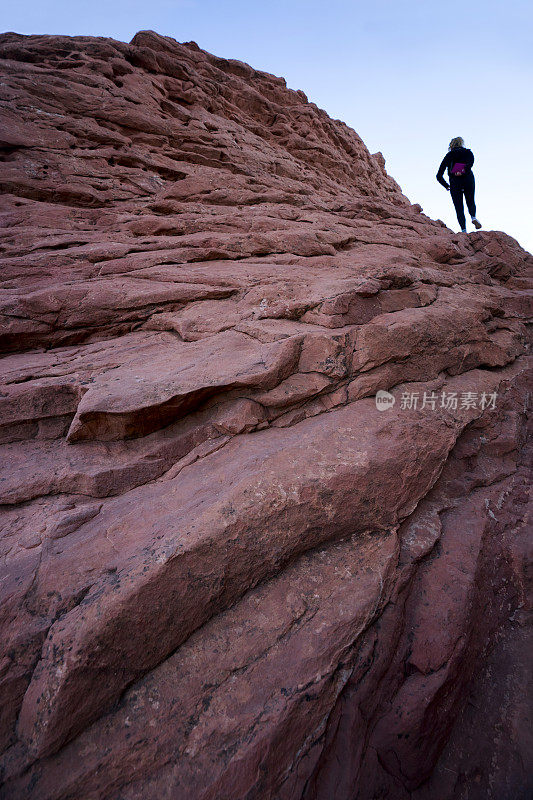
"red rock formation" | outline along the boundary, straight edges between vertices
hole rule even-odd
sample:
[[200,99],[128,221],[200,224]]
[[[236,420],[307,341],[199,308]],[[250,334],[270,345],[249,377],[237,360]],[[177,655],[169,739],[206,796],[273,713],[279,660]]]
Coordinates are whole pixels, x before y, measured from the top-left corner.
[[[0,714],[2,798],[350,800],[525,799],[532,786],[525,694],[528,669],[527,585],[528,455],[526,428],[532,257],[500,231],[457,236],[410,203],[356,134],[273,76],[146,31],[127,44],[95,38],[1,35],[2,341],[1,435],[2,475]],[[374,396],[381,389],[393,393],[395,406],[378,412]]]

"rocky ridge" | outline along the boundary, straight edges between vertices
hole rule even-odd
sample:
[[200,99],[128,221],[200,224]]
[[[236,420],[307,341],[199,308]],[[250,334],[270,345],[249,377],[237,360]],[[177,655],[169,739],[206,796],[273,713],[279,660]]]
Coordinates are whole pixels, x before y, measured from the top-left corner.
[[[5,798],[153,798],[317,800],[526,798],[532,786],[526,695],[530,647],[528,585],[530,343],[532,257],[503,232],[453,233],[412,204],[355,132],[285,85],[285,80],[148,31],[128,43],[85,37],[0,35],[1,339],[0,435],[2,521],[0,591],[0,770]],[[397,398],[393,407],[379,412],[373,397],[381,388]]]

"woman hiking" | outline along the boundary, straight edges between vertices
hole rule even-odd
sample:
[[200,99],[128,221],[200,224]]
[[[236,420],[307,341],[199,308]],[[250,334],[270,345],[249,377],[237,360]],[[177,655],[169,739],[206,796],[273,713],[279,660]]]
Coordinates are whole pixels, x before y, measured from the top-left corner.
[[[463,202],[464,197],[474,226],[477,230],[482,227],[476,216],[476,207],[474,198],[475,190],[475,182],[473,173],[471,168],[474,162],[474,156],[471,150],[464,147],[464,141],[460,136],[451,140],[447,153],[441,163],[436,177],[440,184],[450,191],[462,233],[466,233],[466,223]],[[449,185],[443,177],[446,168],[448,169]]]

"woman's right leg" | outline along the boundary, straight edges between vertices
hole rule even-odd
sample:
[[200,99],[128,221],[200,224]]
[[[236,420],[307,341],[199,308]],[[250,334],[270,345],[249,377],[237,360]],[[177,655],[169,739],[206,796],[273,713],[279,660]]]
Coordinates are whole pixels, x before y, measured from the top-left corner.
[[458,220],[461,230],[465,230],[466,224],[463,201],[463,189],[462,184],[457,185],[457,183],[450,181],[450,192],[455,208]]
[[476,218],[475,191],[475,181],[474,176],[471,172],[469,176],[465,176],[464,194],[468,210],[472,218]]

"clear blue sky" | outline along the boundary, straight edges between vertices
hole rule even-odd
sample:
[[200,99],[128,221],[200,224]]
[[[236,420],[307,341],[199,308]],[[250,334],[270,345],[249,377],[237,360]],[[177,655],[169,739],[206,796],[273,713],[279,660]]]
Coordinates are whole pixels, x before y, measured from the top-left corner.
[[389,171],[412,202],[419,202],[429,216],[442,219],[457,231],[457,224],[449,194],[436,183],[434,175],[452,137],[460,135],[474,151],[478,216],[485,228],[504,230],[531,251],[533,247],[533,170],[532,166],[533,4],[528,0],[334,0],[268,0],[90,0],[24,0],[4,8],[0,16],[0,29],[19,32],[108,36],[128,42],[138,30],[152,29],[181,41],[194,40],[202,48],[220,56],[238,59],[285,78],[289,87],[304,90],[309,99],[356,130],[372,152],[382,150]]

